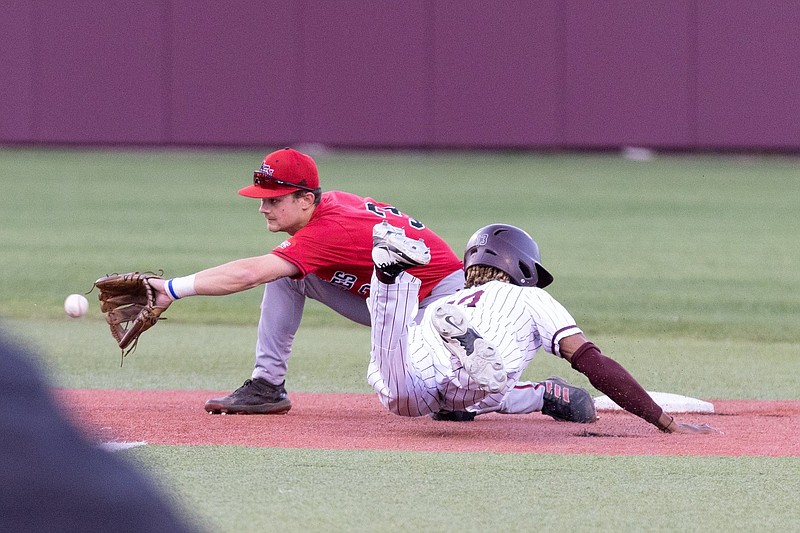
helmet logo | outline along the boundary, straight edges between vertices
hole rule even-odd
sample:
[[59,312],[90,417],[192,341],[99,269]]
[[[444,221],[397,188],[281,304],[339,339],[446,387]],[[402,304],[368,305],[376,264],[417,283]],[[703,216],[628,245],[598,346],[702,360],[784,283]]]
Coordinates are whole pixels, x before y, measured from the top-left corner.
[[488,240],[488,234],[484,233],[485,234],[481,234],[478,238],[478,243],[476,243],[480,246],[482,246],[486,244]]
[[271,177],[273,176],[274,169],[271,168],[269,164],[266,163],[262,163],[260,171],[264,173]]

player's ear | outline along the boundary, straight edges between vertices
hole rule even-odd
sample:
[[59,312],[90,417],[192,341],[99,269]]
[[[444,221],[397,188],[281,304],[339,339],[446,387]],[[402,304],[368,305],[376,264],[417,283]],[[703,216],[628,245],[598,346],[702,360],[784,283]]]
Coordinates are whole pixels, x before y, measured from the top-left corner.
[[312,207],[315,203],[316,198],[313,192],[307,191],[300,191],[294,194],[297,201],[301,202],[301,206],[304,208]]

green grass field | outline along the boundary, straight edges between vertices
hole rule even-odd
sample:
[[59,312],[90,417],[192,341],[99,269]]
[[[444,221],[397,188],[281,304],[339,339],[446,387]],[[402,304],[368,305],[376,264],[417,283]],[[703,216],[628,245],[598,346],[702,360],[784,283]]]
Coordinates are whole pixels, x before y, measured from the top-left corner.
[[[474,229],[491,222],[507,222],[526,228],[540,244],[544,263],[557,279],[548,290],[565,305],[604,352],[622,362],[648,390],[670,391],[706,399],[800,399],[800,245],[800,159],[774,156],[660,156],[649,162],[628,161],[616,155],[496,153],[372,153],[333,153],[317,157],[324,188],[346,190],[390,202],[431,226],[459,252]],[[171,307],[168,320],[149,332],[123,367],[92,294],[90,314],[80,321],[66,318],[61,307],[66,294],[89,291],[95,279],[110,272],[163,269],[168,276],[184,275],[229,260],[267,252],[284,238],[267,232],[255,200],[239,197],[235,190],[247,184],[264,153],[251,151],[130,151],[5,149],[0,149],[1,313],[4,330],[38,349],[55,385],[72,388],[233,390],[251,373],[261,289],[222,298],[189,298]],[[632,457],[424,453],[150,446],[122,453],[154,475],[193,519],[210,531],[262,531],[267,528],[295,531],[439,531],[518,530],[551,527],[599,531],[645,531],[777,530],[800,521],[794,499],[800,488],[800,462],[795,458]],[[370,393],[364,376],[369,347],[368,329],[351,324],[311,301],[296,342],[287,383],[289,391]],[[590,389],[587,381],[563,362],[541,352],[526,372],[531,379],[556,373]]]

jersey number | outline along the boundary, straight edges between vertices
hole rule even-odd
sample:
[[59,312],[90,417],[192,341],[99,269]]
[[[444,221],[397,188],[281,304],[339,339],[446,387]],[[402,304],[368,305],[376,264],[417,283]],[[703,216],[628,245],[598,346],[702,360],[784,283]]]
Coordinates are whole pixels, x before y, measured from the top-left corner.
[[406,215],[393,206],[379,207],[375,204],[371,202],[367,202],[365,206],[367,210],[383,218],[387,218],[387,212],[395,216],[407,218],[411,227],[420,230],[425,228],[425,225],[421,222]]
[[[484,293],[482,289],[464,297],[456,303],[459,305],[466,303],[466,307],[476,307],[477,303],[481,298]],[[455,303],[453,302],[449,302],[450,304]]]
[[341,288],[349,290],[353,288],[357,280],[357,276],[344,272],[340,271],[336,271],[330,281],[330,283]]

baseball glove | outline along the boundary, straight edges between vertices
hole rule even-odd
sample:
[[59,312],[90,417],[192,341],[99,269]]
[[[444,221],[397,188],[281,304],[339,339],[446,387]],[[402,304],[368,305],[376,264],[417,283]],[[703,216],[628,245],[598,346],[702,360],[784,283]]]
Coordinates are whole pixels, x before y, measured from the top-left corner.
[[148,284],[149,279],[163,279],[162,277],[151,272],[131,272],[123,274],[114,274],[100,278],[93,285],[99,289],[99,299],[101,303],[101,309],[110,328],[113,337],[122,351],[123,358],[134,350],[141,335],[156,324],[165,308],[156,306],[156,291]]

